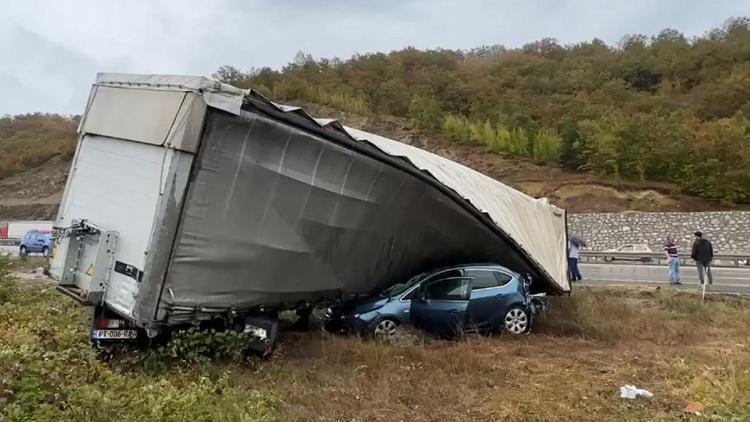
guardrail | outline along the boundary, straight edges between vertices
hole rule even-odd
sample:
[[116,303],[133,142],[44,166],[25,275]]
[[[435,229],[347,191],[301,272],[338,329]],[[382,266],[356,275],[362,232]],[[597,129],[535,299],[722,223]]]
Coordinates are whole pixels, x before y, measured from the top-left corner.
[[19,246],[21,242],[21,239],[0,239],[0,246]]
[[[606,252],[580,251],[580,263],[637,263],[648,265],[658,265],[666,263],[667,258],[664,253],[646,252]],[[723,254],[714,256],[713,265],[725,267],[737,267],[750,266],[750,254]],[[681,264],[695,264],[689,255],[684,254],[680,254],[680,258]]]

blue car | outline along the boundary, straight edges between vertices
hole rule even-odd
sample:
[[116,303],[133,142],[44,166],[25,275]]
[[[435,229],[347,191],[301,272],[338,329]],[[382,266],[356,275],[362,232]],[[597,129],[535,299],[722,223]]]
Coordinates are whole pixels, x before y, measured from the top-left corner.
[[24,235],[19,248],[20,255],[24,256],[30,253],[38,253],[42,254],[46,257],[49,256],[53,248],[53,244],[52,233],[49,231],[35,230],[31,230]]
[[536,314],[544,308],[540,298],[529,295],[528,284],[522,276],[504,267],[494,264],[470,264],[441,269],[417,275],[406,282],[394,285],[377,295],[354,300],[336,308],[329,308],[324,311],[326,327],[329,331],[350,333],[381,338],[393,337],[401,325],[412,324],[418,328],[442,335],[454,335],[472,331],[487,332],[505,330],[514,335],[528,332]]

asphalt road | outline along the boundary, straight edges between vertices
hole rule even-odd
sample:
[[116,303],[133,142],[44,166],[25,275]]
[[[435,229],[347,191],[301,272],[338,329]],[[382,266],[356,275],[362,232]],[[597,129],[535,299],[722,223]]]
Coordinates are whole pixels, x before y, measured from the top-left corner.
[[[663,265],[617,264],[580,264],[580,269],[584,278],[584,284],[599,284],[603,285],[616,284],[661,284],[668,285],[669,277],[667,266]],[[750,267],[745,268],[723,267],[713,267],[712,272],[715,283],[706,290],[709,291],[727,293],[737,293],[750,294]],[[683,289],[699,289],[697,271],[696,267],[683,265],[681,270]]]
[[[606,285],[619,284],[647,285],[662,284],[667,285],[669,278],[667,265],[615,264],[583,264],[579,266],[584,278],[584,284]],[[741,268],[723,267],[714,267],[712,271],[714,276],[714,285],[708,290],[713,292],[750,294],[750,267]],[[683,284],[682,289],[699,289],[696,267],[683,265],[681,269]],[[18,247],[0,247],[0,254],[7,252],[14,256],[18,255]]]

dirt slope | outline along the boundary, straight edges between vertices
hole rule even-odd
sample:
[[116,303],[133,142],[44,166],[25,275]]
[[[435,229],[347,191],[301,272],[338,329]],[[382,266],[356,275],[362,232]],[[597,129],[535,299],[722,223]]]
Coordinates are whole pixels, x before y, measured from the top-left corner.
[[56,157],[33,169],[12,177],[0,179],[0,220],[38,220],[53,219],[56,215],[71,163],[60,157]]
[[[699,211],[723,209],[717,205],[697,198],[681,195],[677,187],[666,183],[618,181],[586,172],[571,172],[555,166],[538,164],[530,161],[504,157],[491,152],[485,147],[468,143],[453,143],[413,129],[407,120],[390,116],[364,116],[341,112],[327,107],[306,103],[300,103],[311,115],[323,117],[337,117],[345,124],[415,145],[473,168],[535,197],[549,197],[556,204],[573,212],[615,212],[629,210],[658,211]],[[60,157],[56,157],[37,167],[18,175],[0,180],[0,220],[25,219],[52,219],[56,214],[71,162]]]

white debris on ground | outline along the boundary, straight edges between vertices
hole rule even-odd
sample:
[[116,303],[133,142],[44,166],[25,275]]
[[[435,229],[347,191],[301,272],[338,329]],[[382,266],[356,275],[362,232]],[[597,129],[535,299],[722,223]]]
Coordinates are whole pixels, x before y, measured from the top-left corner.
[[620,397],[626,399],[635,399],[639,397],[649,398],[653,398],[653,393],[647,390],[639,388],[633,385],[625,385],[620,388]]

